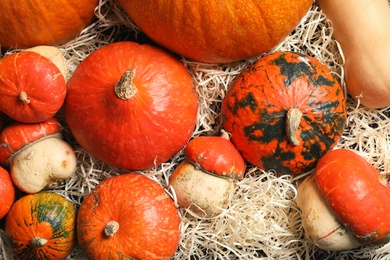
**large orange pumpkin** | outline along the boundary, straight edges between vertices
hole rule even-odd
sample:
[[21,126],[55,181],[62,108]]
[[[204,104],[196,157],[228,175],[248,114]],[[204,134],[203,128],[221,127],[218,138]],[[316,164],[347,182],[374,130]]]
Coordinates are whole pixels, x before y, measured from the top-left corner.
[[165,191],[161,185],[145,176],[133,173],[127,173],[104,180],[85,198],[80,207],[77,219],[77,235],[80,247],[85,251],[89,259],[103,259],[118,260],[122,259],[147,260],[157,260],[170,259],[176,251],[179,243],[180,234],[179,230],[180,218],[173,201]]
[[134,170],[146,169],[165,162],[182,149],[190,137],[195,127],[198,108],[198,103],[193,81],[190,74],[179,60],[165,51],[150,45],[143,45],[133,42],[117,42],[102,47],[91,54],[77,67],[68,84],[68,92],[65,104],[66,120],[75,138],[86,151],[104,162],[116,167]]
[[157,43],[175,52],[187,57],[204,62],[223,63],[250,57],[263,53],[274,47],[292,32],[309,9],[314,0],[231,0],[227,1],[215,0],[177,0],[173,1],[161,0],[147,0],[137,1],[119,0],[120,5],[125,9],[128,14],[141,29],[146,34]]
[[262,57],[258,61],[247,68],[239,75],[223,101],[222,112],[224,119],[224,129],[231,133],[231,139],[244,158],[253,165],[266,170],[274,170],[281,174],[301,174],[313,169],[318,159],[336,145],[342,134],[346,121],[346,99],[342,88],[329,69],[314,58],[304,54],[289,52],[276,52]]
[[24,48],[39,45],[58,45],[69,41],[76,37],[94,18],[94,10],[98,3],[98,0],[52,0],[48,1],[32,0],[2,0],[0,3],[0,46],[8,48]]

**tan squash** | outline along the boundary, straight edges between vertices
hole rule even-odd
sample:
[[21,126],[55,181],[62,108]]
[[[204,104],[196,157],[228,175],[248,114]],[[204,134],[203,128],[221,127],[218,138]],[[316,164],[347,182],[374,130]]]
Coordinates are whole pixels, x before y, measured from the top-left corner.
[[390,58],[390,8],[387,0],[319,0],[318,2],[323,11],[332,22],[334,30],[334,37],[340,44],[345,57],[345,81],[348,92],[353,98],[358,99],[363,106],[370,108],[381,108],[390,106],[390,67],[387,63]]

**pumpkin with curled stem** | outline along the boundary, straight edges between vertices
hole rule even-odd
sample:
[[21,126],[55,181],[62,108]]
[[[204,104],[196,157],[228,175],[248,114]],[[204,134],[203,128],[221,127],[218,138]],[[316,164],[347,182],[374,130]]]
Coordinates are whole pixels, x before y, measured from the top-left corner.
[[274,170],[280,174],[291,174],[298,175],[313,169],[319,158],[336,145],[342,134],[346,121],[346,99],[342,88],[329,69],[314,58],[304,54],[289,52],[275,52],[262,57],[256,62],[243,70],[227,93],[222,104],[222,111],[225,129],[231,133],[231,140],[247,161],[253,165],[266,170]]
[[53,0],[49,1],[29,0],[2,0],[0,3],[0,46],[7,48],[26,48],[41,45],[59,45],[67,42],[73,39],[86,27],[91,23],[94,18],[94,11],[98,4],[99,0],[85,0],[81,1],[77,0]]
[[108,164],[120,168],[135,170],[141,170],[150,168],[165,162],[182,149],[192,134],[196,123],[198,108],[198,102],[193,80],[190,74],[183,64],[178,59],[162,49],[149,45],[142,45],[134,42],[127,41],[110,44],[97,49],[79,64],[69,81],[65,109],[66,120],[73,135],[80,145],[89,153]]
[[146,34],[157,43],[183,56],[204,62],[215,63],[225,63],[255,56],[269,51],[291,33],[313,4],[313,0],[275,0],[271,1],[257,0],[232,0],[228,1],[212,0],[178,0],[174,1],[158,0],[149,0],[135,1],[119,0],[119,4],[123,7],[130,17],[140,28]]
[[73,204],[58,194],[46,192],[23,196],[15,202],[11,208],[6,218],[5,227],[5,231],[2,235],[7,249],[14,255],[22,260],[29,260],[34,259],[38,260],[51,259],[65,259],[72,251],[76,243],[76,210]]
[[145,259],[154,260],[171,259],[178,247],[180,235],[179,227],[180,223],[180,217],[173,201],[160,184],[143,175],[134,173],[126,173],[103,180],[90,194],[86,196],[79,209],[77,220],[77,236],[80,247],[87,255],[89,259],[109,259],[113,260],[126,259]]

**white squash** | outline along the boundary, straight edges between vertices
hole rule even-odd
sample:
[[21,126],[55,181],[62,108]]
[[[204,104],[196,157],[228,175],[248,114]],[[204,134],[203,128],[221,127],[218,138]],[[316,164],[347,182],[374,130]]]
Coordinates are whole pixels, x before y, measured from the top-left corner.
[[360,244],[355,238],[354,234],[343,225],[337,218],[321,194],[316,182],[314,175],[308,177],[298,186],[296,202],[301,211],[302,224],[305,231],[306,238],[320,248],[327,250],[336,251],[351,249],[358,247]]

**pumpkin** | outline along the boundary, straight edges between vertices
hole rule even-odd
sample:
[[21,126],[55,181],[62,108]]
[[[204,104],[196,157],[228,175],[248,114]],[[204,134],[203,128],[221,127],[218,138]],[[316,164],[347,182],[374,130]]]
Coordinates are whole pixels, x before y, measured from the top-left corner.
[[66,120],[73,135],[79,144],[88,152],[102,161],[116,167],[135,170],[147,169],[165,162],[182,149],[190,137],[195,127],[198,109],[197,96],[192,78],[190,74],[179,60],[167,52],[151,45],[141,45],[137,43],[128,41],[109,44],[96,50],[79,64],[68,83],[68,91],[65,103],[65,112]]
[[276,0],[236,0],[232,1],[200,0],[178,0],[174,1],[158,0],[129,1],[119,0],[119,3],[142,31],[157,43],[183,56],[199,61],[211,63],[226,63],[258,55],[266,52],[274,47],[290,34],[307,12],[313,3],[313,0],[298,0],[294,1]]
[[28,51],[13,53],[6,56],[0,60],[0,110],[11,118],[20,122],[29,123],[35,123],[44,121],[54,116],[62,106],[65,99],[66,91],[66,82],[60,71],[54,63],[47,58],[37,53]]
[[74,205],[63,197],[59,195],[52,193],[43,192],[24,196],[17,200],[13,205],[6,218],[5,227],[4,243],[7,249],[14,255],[22,260],[59,259],[65,259],[72,251],[76,243],[76,211]]
[[200,136],[193,139],[188,143],[184,150],[185,158],[175,169],[170,179],[170,186],[174,189],[178,203],[182,206],[188,208],[201,215],[209,217],[219,214],[223,209],[227,208],[230,202],[230,196],[236,187],[236,181],[243,178],[246,168],[245,162],[241,155],[231,142],[229,138],[229,134],[223,130],[221,136]]
[[346,100],[343,90],[328,68],[320,63],[317,59],[304,54],[289,52],[274,52],[263,57],[242,71],[228,91],[222,103],[222,112],[225,130],[231,133],[231,140],[247,161],[253,165],[265,170],[273,170],[280,174],[289,174],[298,175],[312,170],[319,158],[336,145],[342,134],[346,120]]
[[0,2],[0,46],[7,48],[25,48],[40,45],[57,45],[65,43],[75,38],[85,27],[91,23],[94,18],[94,10],[98,4],[98,0],[86,0],[82,1],[74,0],[53,0],[49,1],[27,0],[4,0]]
[[389,176],[386,174],[382,174],[362,157],[352,150],[344,149],[337,149],[327,152],[318,162],[315,169],[315,178],[318,186],[321,193],[340,221],[346,225],[355,235],[359,242],[368,245],[377,245],[386,243],[390,241],[390,193]]
[[60,49],[54,46],[40,45],[39,46],[35,46],[24,50],[25,51],[30,51],[35,52],[47,58],[55,64],[62,74],[65,79],[66,80],[67,80],[68,74],[68,66],[65,58]]
[[77,220],[77,236],[80,247],[87,255],[89,259],[146,259],[170,259],[176,251],[178,246],[180,235],[179,227],[180,223],[180,217],[172,199],[167,194],[161,185],[145,176],[134,173],[126,173],[103,180],[89,195],[84,198],[79,210]]
[[61,126],[57,119],[52,118],[40,123],[22,123],[16,122],[6,127],[0,134],[0,163],[10,168],[12,180],[19,189],[26,193],[35,193],[47,188],[56,188],[60,182],[70,177],[74,172],[77,164],[76,157],[72,147],[62,139],[61,130]]
[[362,0],[319,0],[318,2],[321,8],[330,20],[334,31],[334,37],[340,44],[345,59],[344,68],[345,74],[344,78],[348,92],[352,97],[368,108],[382,108],[390,106],[390,66],[386,63],[390,58],[390,13],[389,2],[386,0],[366,1]]
[[343,224],[337,217],[321,193],[315,179],[315,175],[311,175],[303,180],[301,184],[298,186],[297,191],[296,202],[301,212],[301,219],[303,228],[304,228],[306,239],[320,248],[326,250],[335,251],[350,250],[356,248],[361,245],[356,239],[352,231]]
[[1,167],[0,168],[0,219],[2,219],[7,214],[11,207],[14,202],[15,196],[15,188],[8,171]]

